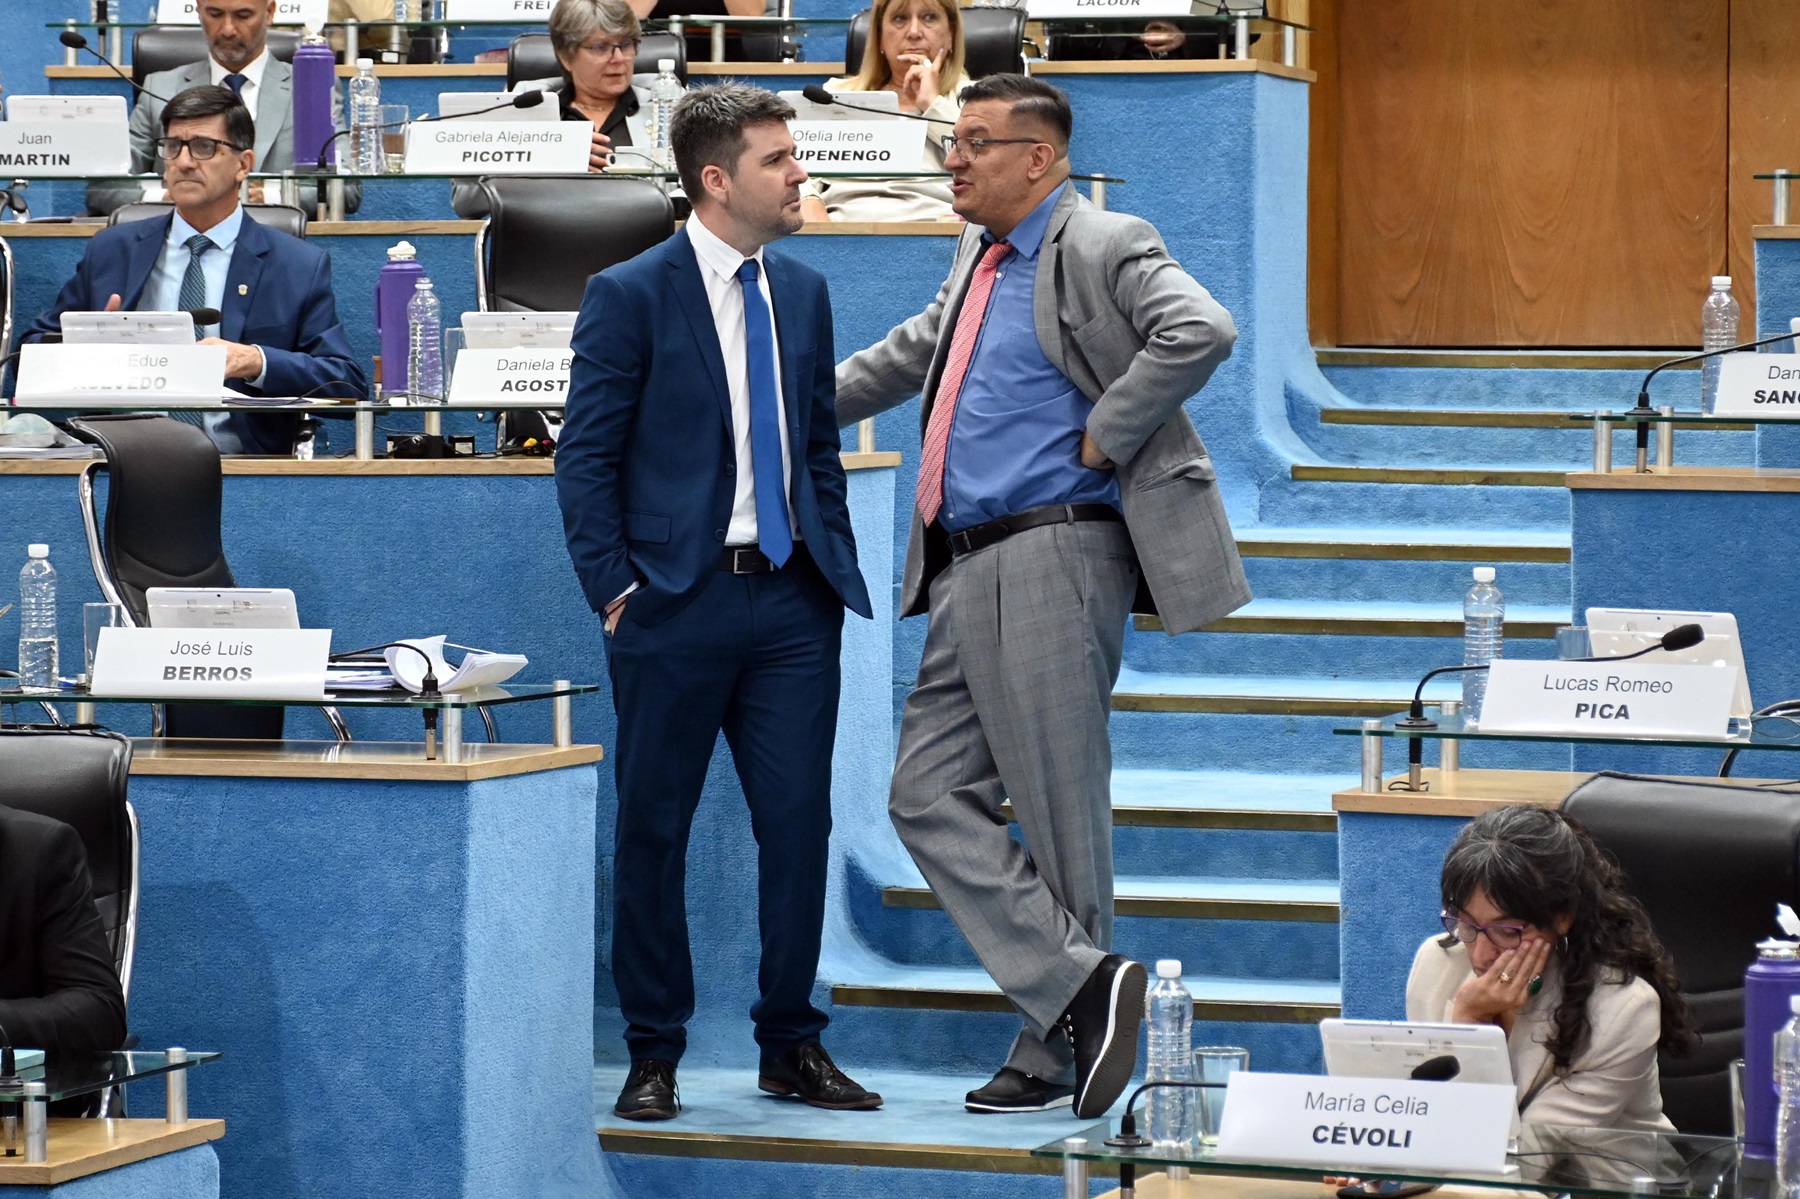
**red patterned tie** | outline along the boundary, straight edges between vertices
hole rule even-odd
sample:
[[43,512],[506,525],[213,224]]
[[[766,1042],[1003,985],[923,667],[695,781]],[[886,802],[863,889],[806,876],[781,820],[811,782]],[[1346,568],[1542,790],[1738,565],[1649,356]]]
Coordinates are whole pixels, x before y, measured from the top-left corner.
[[925,524],[933,522],[942,505],[947,448],[958,396],[978,339],[999,262],[1012,248],[1009,242],[999,241],[989,246],[977,266],[961,306],[948,357],[940,381],[923,444],[920,471],[916,492],[916,505]]

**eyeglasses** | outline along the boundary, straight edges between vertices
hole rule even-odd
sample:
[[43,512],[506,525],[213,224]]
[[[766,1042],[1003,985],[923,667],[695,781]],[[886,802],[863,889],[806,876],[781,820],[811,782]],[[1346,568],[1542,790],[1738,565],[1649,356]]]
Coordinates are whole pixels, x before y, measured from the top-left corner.
[[615,54],[628,58],[635,58],[641,44],[641,39],[634,38],[614,43],[604,42],[597,42],[581,45],[581,50],[597,58],[606,59]]
[[1040,144],[1038,139],[1020,138],[973,138],[947,134],[941,136],[940,141],[946,158],[955,153],[966,159],[973,159],[988,147],[997,145],[1020,144],[1031,145]]
[[158,141],[157,147],[160,157],[166,160],[173,160],[179,157],[185,146],[195,161],[207,161],[213,159],[221,147],[240,152],[247,148],[225,141],[203,136],[189,138],[167,137]]
[[1478,924],[1463,919],[1446,911],[1439,914],[1444,930],[1465,945],[1471,944],[1484,933],[1494,946],[1502,951],[1517,948],[1522,942],[1527,925],[1508,923]]

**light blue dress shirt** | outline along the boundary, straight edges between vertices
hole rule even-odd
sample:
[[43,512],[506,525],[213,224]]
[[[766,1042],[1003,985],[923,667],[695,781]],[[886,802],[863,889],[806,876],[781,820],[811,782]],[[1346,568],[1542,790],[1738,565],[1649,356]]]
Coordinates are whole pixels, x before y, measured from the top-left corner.
[[1014,249],[1001,260],[980,334],[958,398],[946,456],[944,506],[937,520],[950,533],[1047,505],[1073,503],[1121,504],[1115,472],[1082,466],[1078,449],[1093,404],[1045,356],[1037,338],[1033,310],[1033,294],[1042,239],[1051,213],[1062,194],[1061,187],[1048,196],[1006,237]]

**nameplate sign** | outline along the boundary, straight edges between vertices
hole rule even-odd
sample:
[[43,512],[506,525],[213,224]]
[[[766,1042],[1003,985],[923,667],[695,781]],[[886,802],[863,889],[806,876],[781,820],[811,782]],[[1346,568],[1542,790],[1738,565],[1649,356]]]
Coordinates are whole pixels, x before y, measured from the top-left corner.
[[[311,30],[321,30],[329,17],[330,0],[277,0],[277,9],[274,24],[285,26],[299,25]],[[160,24],[183,25],[195,25],[199,23],[199,0],[158,0],[156,21]]]
[[587,173],[592,143],[592,126],[583,122],[501,121],[459,120],[410,124],[406,132],[405,168],[408,174]]
[[526,23],[539,24],[547,21],[557,0],[444,0],[443,19],[447,21],[472,22]]
[[880,118],[865,120],[794,120],[789,123],[795,146],[795,160],[810,171],[826,172],[891,171],[914,172],[936,169],[925,161],[925,140],[928,127],[924,122]]
[[127,406],[154,410],[158,402],[173,404],[213,403],[221,399],[228,351],[225,345],[193,345],[55,344],[32,343],[21,347],[15,402],[20,405]]
[[573,352],[567,348],[515,349],[464,348],[457,352],[447,402],[454,405],[497,404],[514,407],[561,408],[566,402]]
[[1115,17],[1184,17],[1193,14],[1193,5],[1187,0],[1028,0],[1027,11],[1031,19],[1057,19]]
[[151,699],[222,698],[323,701],[331,631],[320,629],[168,629],[111,627],[100,630],[90,688],[94,695]]
[[1258,1160],[1316,1166],[1330,1173],[1372,1170],[1503,1173],[1516,1096],[1513,1087],[1487,1084],[1411,1081],[1238,1072],[1230,1077],[1218,1144],[1221,1159]]
[[1720,359],[1720,378],[1714,410],[1717,415],[1800,419],[1800,354],[1758,353],[1745,352],[1725,355]]
[[124,120],[20,120],[0,122],[0,171],[43,178],[118,175],[131,172],[128,126]]
[[1714,739],[1727,737],[1737,673],[1726,665],[1652,664],[1643,660],[1615,663],[1524,660],[1503,660],[1493,663],[1479,721],[1481,731],[1632,737],[1655,736]]

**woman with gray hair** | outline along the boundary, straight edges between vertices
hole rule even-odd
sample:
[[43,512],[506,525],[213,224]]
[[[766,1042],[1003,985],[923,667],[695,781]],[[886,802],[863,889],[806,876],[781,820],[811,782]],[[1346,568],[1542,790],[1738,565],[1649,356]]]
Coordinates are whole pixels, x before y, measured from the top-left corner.
[[[639,18],[627,0],[559,0],[549,18],[548,29],[562,77],[521,82],[520,90],[538,88],[555,92],[564,121],[586,121],[593,127],[589,171],[601,172],[618,161],[620,166],[644,168],[652,164],[643,151],[625,149],[632,146],[647,147],[652,139],[647,123],[650,111],[648,90],[632,86],[633,73],[641,37]],[[452,205],[459,216],[473,220],[489,215],[485,195],[474,182],[457,182]]]

